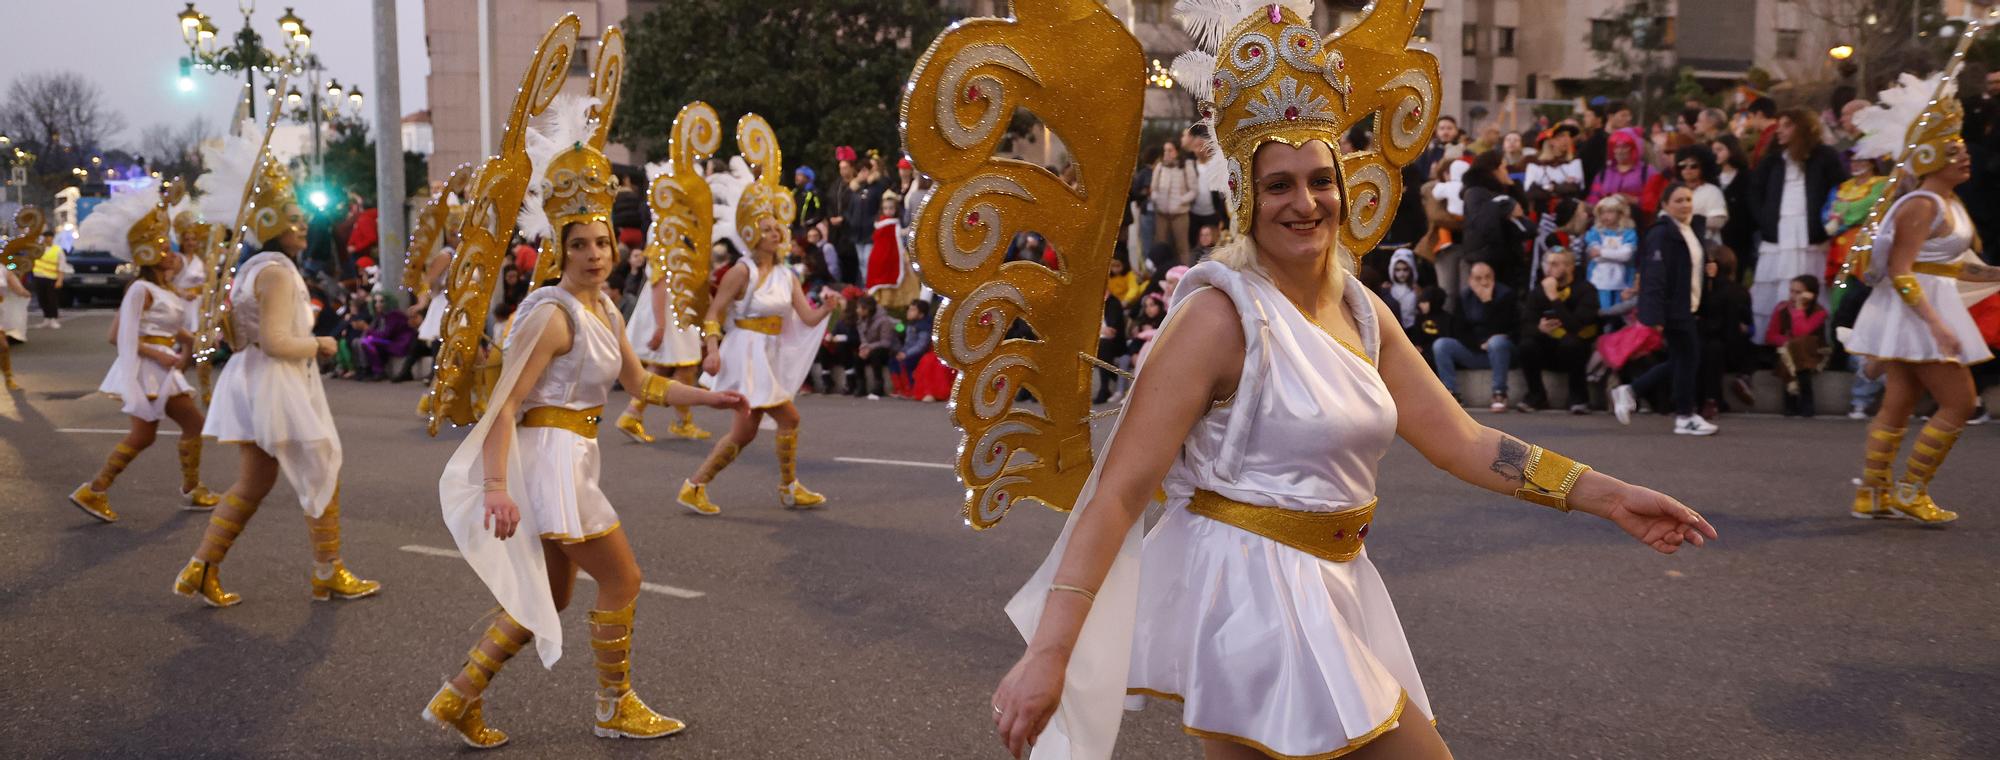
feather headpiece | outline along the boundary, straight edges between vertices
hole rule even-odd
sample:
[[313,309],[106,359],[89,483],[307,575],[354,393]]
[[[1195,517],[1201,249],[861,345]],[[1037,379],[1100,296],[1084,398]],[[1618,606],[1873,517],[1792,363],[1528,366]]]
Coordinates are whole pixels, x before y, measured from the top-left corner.
[[114,194],[110,199],[98,204],[79,226],[77,248],[106,251],[118,259],[147,267],[156,266],[170,249],[171,224],[159,182],[148,182]]
[[765,218],[774,219],[782,227],[789,227],[796,215],[796,202],[781,181],[782,155],[774,132],[762,116],[753,113],[742,116],[737,126],[737,143],[742,158],[753,171],[755,178],[742,192],[736,204],[734,222],[739,240],[747,245],[758,238],[758,223]]
[[1955,82],[1942,82],[1943,72],[1921,78],[1909,73],[1900,74],[1897,84],[1880,92],[1878,105],[1858,111],[1851,117],[1854,125],[1865,134],[1854,146],[1855,157],[1904,160],[1913,175],[1920,177],[1943,168],[1949,163],[1946,146],[1959,141],[1964,112],[1956,96]]

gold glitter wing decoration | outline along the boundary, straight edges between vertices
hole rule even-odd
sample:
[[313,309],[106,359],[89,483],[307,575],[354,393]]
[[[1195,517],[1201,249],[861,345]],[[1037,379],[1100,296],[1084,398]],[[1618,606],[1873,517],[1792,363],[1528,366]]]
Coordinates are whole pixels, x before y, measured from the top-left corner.
[[[1033,500],[1060,511],[1071,509],[1092,468],[1090,386],[1109,264],[1139,146],[1146,66],[1141,46],[1116,17],[1095,0],[1016,0],[1012,17],[961,21],[941,34],[918,62],[901,105],[904,142],[917,169],[936,179],[936,188],[919,210],[913,238],[920,275],[946,300],[937,313],[935,339],[939,358],[960,372],[952,393],[954,420],[963,432],[957,471],[966,488],[965,518],[976,530],[991,527],[1019,500]],[[1081,180],[1074,189],[1038,165],[993,155],[1017,106],[1031,111],[1061,138],[1079,164]],[[1060,272],[1032,262],[1002,262],[1010,239],[1028,229],[1040,232],[1061,256]],[[1025,322],[1036,338],[1006,338],[1015,322]],[[1022,389],[1040,402],[1033,407],[1016,406]]]
[[[588,140],[589,147],[601,152],[607,141],[620,96],[624,71],[625,47],[622,32],[617,26],[605,28],[599,44],[596,64],[586,97],[594,98],[598,101],[589,114],[593,128]],[[564,259],[559,249],[562,224],[556,224],[551,234],[542,241],[532,282],[537,284],[559,277],[561,263]],[[606,176],[610,189],[615,192],[617,185],[615,178]]]
[[469,184],[474,169],[469,162],[455,167],[441,190],[431,198],[416,216],[416,224],[408,241],[402,286],[410,293],[413,300],[421,299],[431,291],[431,285],[427,272],[431,257],[439,251],[452,216],[451,197],[464,191]]
[[[266,175],[268,162],[276,161],[269,152],[270,139],[279,118],[281,99],[290,74],[282,69],[271,89],[255,156],[248,158],[248,172],[243,181],[234,218],[228,220],[229,226],[211,232],[212,251],[203,257],[210,269],[202,291],[193,355],[195,362],[209,362],[224,341],[235,348],[244,345],[236,336],[234,321],[229,313],[230,293],[237,268],[237,251],[253,223],[257,210],[253,200],[259,193],[259,183]],[[216,227],[225,223],[220,219],[205,219],[210,226]],[[246,140],[251,122],[242,122]],[[218,193],[230,190],[218,189]]]
[[796,217],[796,203],[782,183],[782,153],[774,131],[763,117],[754,113],[748,113],[739,119],[736,132],[739,153],[756,177],[750,187],[746,188],[737,204],[735,222],[740,240],[748,247],[758,238],[757,220],[765,215],[773,216],[781,226],[789,227]]
[[0,243],[0,264],[11,270],[20,270],[31,265],[32,260],[40,255],[44,248],[43,241],[46,236],[46,218],[42,210],[32,205],[24,205],[17,212],[15,217],[16,235]]
[[578,17],[567,13],[545,33],[518,89],[497,154],[486,159],[470,181],[469,208],[459,228],[459,246],[446,287],[450,301],[442,329],[443,337],[436,356],[428,432],[434,436],[445,420],[459,426],[476,422],[473,386],[481,371],[480,353],[492,298],[528,185],[533,179],[531,162],[525,150],[526,120],[545,111],[564,85],[581,27]]
[[1411,46],[1411,39],[1422,16],[1425,0],[1378,0],[1357,25],[1324,41],[1331,59],[1358,62],[1345,68],[1353,86],[1345,99],[1348,112],[1357,120],[1373,114],[1378,120],[1371,149],[1348,154],[1340,158],[1348,217],[1339,234],[1339,246],[1356,258],[1373,249],[1385,233],[1403,192],[1401,168],[1414,161],[1427,145],[1440,112],[1440,67],[1434,55]]
[[719,115],[712,107],[698,100],[685,105],[675,117],[669,140],[667,169],[650,183],[649,197],[653,218],[646,249],[651,283],[666,277],[676,325],[682,328],[701,324],[710,302],[711,244],[714,220],[712,193],[706,179],[699,175],[698,164],[715,154],[721,143]]

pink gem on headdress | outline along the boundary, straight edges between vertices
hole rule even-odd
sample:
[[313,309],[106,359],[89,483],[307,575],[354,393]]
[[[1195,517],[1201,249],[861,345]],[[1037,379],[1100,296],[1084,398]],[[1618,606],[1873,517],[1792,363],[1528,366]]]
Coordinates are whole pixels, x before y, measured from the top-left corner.
[[1334,539],[1339,540],[1344,538],[1345,533],[1344,529],[1340,530],[1336,530],[1333,536]]
[[1248,49],[1248,55],[1253,58],[1261,57],[1261,46],[1253,46]]
[[992,384],[994,390],[998,391],[1004,389],[1006,385],[1006,376],[1001,376],[995,378]]
[[1308,49],[1310,44],[1308,39],[1303,37],[1299,37],[1296,45],[1302,49]]
[[1375,197],[1370,197],[1367,202],[1367,206],[1372,209],[1379,205],[1379,198]]
[[966,98],[968,101],[972,101],[980,99],[982,93],[978,85],[975,84],[968,87],[966,93]]
[[969,212],[965,220],[966,226],[971,227],[979,225],[980,221],[980,214],[976,211]]
[[1003,490],[997,494],[997,502],[1004,504],[1009,501],[1009,496],[1008,492]]
[[993,325],[994,319],[991,312],[986,312],[981,314],[979,321],[979,323],[983,326],[989,327]]
[[1370,529],[1370,524],[1364,524],[1357,533],[1357,538],[1365,539]]
[[1299,109],[1295,106],[1288,106],[1285,110],[1284,115],[1287,120],[1295,120],[1299,118]]
[[996,458],[1003,454],[1005,450],[1004,445],[1000,443],[994,443],[990,450],[990,455]]

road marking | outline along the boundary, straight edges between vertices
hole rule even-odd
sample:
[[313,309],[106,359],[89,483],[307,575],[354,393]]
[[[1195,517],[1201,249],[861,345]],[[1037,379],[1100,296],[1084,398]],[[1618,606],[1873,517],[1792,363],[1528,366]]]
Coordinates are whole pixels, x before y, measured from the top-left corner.
[[[704,592],[651,582],[641,582],[642,590],[683,599],[693,599],[705,596]],[[438,548],[420,545],[407,545],[399,547],[402,551],[429,556],[462,559],[462,555],[456,550]],[[586,572],[579,571],[579,577],[586,580],[595,580]]]
[[930,462],[924,462],[880,459],[852,457],[835,457],[834,461],[847,463],[884,465],[954,470],[956,465]]
[[55,432],[69,434],[116,434],[123,435],[129,433],[129,430],[115,429],[75,428],[59,428]]

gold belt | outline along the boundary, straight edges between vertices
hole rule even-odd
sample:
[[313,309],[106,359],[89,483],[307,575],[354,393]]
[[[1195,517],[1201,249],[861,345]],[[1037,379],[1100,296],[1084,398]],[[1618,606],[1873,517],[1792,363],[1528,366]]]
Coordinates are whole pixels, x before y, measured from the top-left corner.
[[1348,563],[1360,554],[1373,517],[1376,502],[1339,512],[1304,512],[1238,502],[1211,491],[1197,490],[1188,505],[1190,512],[1242,529],[1329,561]]
[[1956,279],[1960,278],[1962,273],[1962,265],[1958,263],[1916,262],[1912,264],[1912,272]]
[[764,317],[738,318],[734,322],[734,326],[763,334],[775,336],[781,333],[783,325],[783,316],[768,316]]
[[527,410],[522,416],[519,427],[536,427],[557,428],[570,431],[582,437],[593,439],[597,437],[603,406],[579,410],[552,406],[539,406]]
[[174,338],[165,336],[154,336],[149,335],[140,337],[140,343],[168,347],[172,347],[176,345]]

